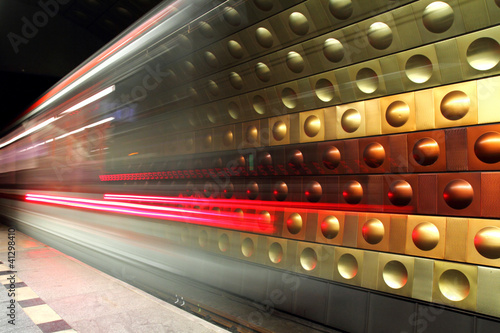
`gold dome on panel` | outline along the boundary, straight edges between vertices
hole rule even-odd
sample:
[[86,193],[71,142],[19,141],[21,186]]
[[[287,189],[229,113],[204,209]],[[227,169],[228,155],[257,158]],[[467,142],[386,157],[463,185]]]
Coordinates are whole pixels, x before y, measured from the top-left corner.
[[477,251],[484,257],[491,259],[500,259],[500,227],[490,226],[482,229],[477,232],[474,238],[474,245]]
[[241,250],[242,254],[246,257],[248,258],[252,256],[254,252],[255,248],[255,246],[253,241],[251,238],[247,237],[242,241]]
[[304,249],[300,255],[300,263],[303,269],[307,271],[311,271],[315,269],[317,265],[318,260],[317,255],[315,250],[309,247],[308,247]]
[[326,103],[332,101],[335,95],[335,89],[333,85],[328,79],[322,78],[316,82],[315,87],[315,93],[318,99]]
[[283,257],[283,249],[280,243],[275,242],[270,245],[268,253],[269,258],[271,261],[272,262],[276,264],[280,262],[282,262],[281,261]]
[[462,179],[455,179],[448,183],[445,188],[443,192],[443,197],[448,206],[457,210],[464,209],[469,206],[472,202],[474,197],[474,191],[470,183]]
[[333,170],[337,168],[341,161],[341,156],[340,152],[337,147],[333,146],[330,146],[323,154],[323,164],[329,169]]
[[277,141],[281,141],[282,140],[286,137],[287,131],[287,126],[283,121],[279,120],[280,121],[275,122],[272,129],[274,139]]
[[314,115],[309,115],[311,116],[307,117],[304,123],[304,130],[305,134],[309,137],[313,137],[316,136],[319,132],[321,128],[321,121],[318,117]]
[[457,90],[452,91],[445,95],[440,104],[440,109],[442,114],[446,119],[451,120],[457,120],[463,118],[468,112],[470,108],[471,102],[470,98],[464,92]]
[[343,59],[345,54],[345,50],[341,42],[334,38],[329,38],[324,42],[323,47],[323,55],[330,61],[335,63],[339,62]]
[[368,40],[371,46],[379,50],[383,50],[387,48],[392,44],[393,38],[393,34],[391,29],[386,23],[380,22],[372,23],[368,29],[367,34]]
[[274,186],[273,190],[273,194],[276,200],[279,201],[284,201],[286,198],[288,194],[288,188],[287,184],[283,181],[278,181]]
[[241,59],[242,58],[244,54],[242,46],[236,41],[234,40],[229,40],[227,44],[227,48],[229,52],[231,55],[232,56],[237,59]]
[[323,192],[321,184],[316,181],[310,181],[305,187],[305,193],[306,199],[310,202],[317,202],[321,199]]
[[340,224],[338,220],[335,216],[330,215],[325,217],[321,223],[321,231],[324,237],[328,239],[332,239],[336,237],[338,234],[340,230]]
[[253,0],[254,3],[260,10],[267,11],[271,10],[273,7],[273,0]]
[[237,10],[233,8],[228,6],[223,9],[223,17],[226,22],[231,25],[236,27],[240,25],[241,23],[241,17]]
[[240,108],[238,104],[232,101],[228,103],[227,108],[229,114],[231,118],[237,120],[240,116]]
[[377,219],[373,218],[368,220],[363,224],[362,231],[362,235],[366,242],[373,245],[380,243],[384,237],[385,233],[385,229],[383,223]]
[[427,166],[431,165],[436,162],[440,154],[440,150],[439,145],[434,139],[430,138],[423,138],[416,142],[413,148],[413,157],[417,163],[423,166]]
[[355,109],[347,109],[342,116],[341,121],[341,125],[345,132],[352,133],[354,132],[360,127],[361,123],[361,114]]
[[269,68],[266,64],[262,62],[258,62],[255,66],[255,71],[257,78],[263,82],[269,82],[271,78],[271,72]]
[[290,28],[296,35],[304,36],[309,30],[309,23],[307,17],[303,14],[299,12],[294,12],[289,16],[288,21]]
[[450,5],[444,2],[440,1],[435,1],[430,4],[425,8],[423,12],[422,19],[424,25],[427,30],[434,33],[441,33],[447,31],[452,25],[454,21],[454,14],[453,10]]
[[397,100],[391,103],[387,108],[385,117],[387,122],[393,127],[399,127],[403,126],[407,122],[410,117],[410,107],[405,102]]
[[245,135],[246,142],[252,144],[258,141],[258,130],[256,126],[254,125],[252,125],[248,127],[246,131],[246,137]]
[[199,24],[199,29],[201,33],[204,37],[209,39],[214,37],[214,31],[210,24],[206,23],[208,22],[201,21]]
[[207,51],[203,53],[203,54],[205,62],[211,67],[213,68],[217,68],[219,64],[219,63],[216,57],[212,52],[208,51]]
[[288,218],[286,222],[286,224],[288,231],[292,234],[297,234],[302,230],[303,222],[301,215],[297,213],[292,213]]
[[354,180],[347,182],[344,187],[343,190],[342,194],[345,201],[350,204],[356,204],[360,202],[362,200],[363,196],[363,190],[362,185],[358,182]]
[[286,107],[290,109],[294,109],[297,105],[297,95],[295,91],[291,88],[287,87],[282,90],[281,95],[282,102]]
[[224,233],[220,235],[218,242],[218,246],[220,251],[222,252],[226,252],[229,248],[229,238],[227,234]]
[[500,133],[496,132],[487,132],[479,137],[476,141],[474,145],[474,152],[478,159],[485,163],[491,164],[495,163],[500,162]]
[[396,206],[404,206],[408,205],[411,201],[413,197],[413,192],[412,188],[410,184],[404,180],[396,180],[391,184],[389,188],[388,197],[391,203]]
[[231,146],[233,144],[234,138],[233,132],[230,130],[229,130],[225,132],[223,136],[223,142],[224,146]]
[[329,0],[329,9],[332,15],[336,18],[342,20],[348,19],[352,15],[353,11],[352,2],[351,0]]
[[274,42],[272,33],[267,29],[263,27],[259,27],[255,32],[255,36],[257,41],[259,45],[265,48],[269,48],[272,47]]
[[238,73],[234,72],[230,72],[232,73],[229,73],[229,81],[232,87],[238,90],[241,90],[243,87],[243,81],[241,77]]
[[304,70],[305,66],[304,60],[300,54],[294,51],[292,51],[287,54],[286,58],[286,62],[287,66],[292,72],[296,73],[300,73]]
[[264,98],[260,95],[257,94],[252,97],[252,106],[255,112],[261,115],[262,115],[266,113],[266,106],[267,104]]
[[423,222],[414,227],[412,234],[412,240],[416,247],[423,251],[430,251],[436,247],[440,239],[440,234],[438,228],[433,224],[429,222]]
[[381,166],[384,162],[386,155],[384,147],[379,143],[377,142],[372,142],[365,147],[363,154],[363,159],[366,164],[370,167],[373,168],[377,168]]

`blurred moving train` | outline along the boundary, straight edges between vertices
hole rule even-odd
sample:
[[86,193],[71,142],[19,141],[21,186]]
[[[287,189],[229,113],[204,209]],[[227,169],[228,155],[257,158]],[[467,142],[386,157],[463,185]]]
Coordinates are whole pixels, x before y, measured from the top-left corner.
[[500,332],[500,172],[500,76],[500,1],[488,0],[411,1],[371,0],[309,0],[185,1],[166,1],[48,91],[0,141],[1,214],[20,230],[120,278],[161,296],[166,291],[167,272],[255,302],[257,310],[247,314],[245,320],[265,329],[276,310],[339,330],[354,332]]

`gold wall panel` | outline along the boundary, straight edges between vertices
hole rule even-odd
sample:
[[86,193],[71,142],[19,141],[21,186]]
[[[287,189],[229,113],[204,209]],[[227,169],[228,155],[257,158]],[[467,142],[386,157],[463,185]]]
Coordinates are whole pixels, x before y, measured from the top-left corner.
[[382,133],[387,134],[392,133],[416,131],[415,93],[406,93],[402,94],[380,98],[380,116],[382,127]]
[[500,267],[500,220],[478,219],[470,219],[468,226],[466,262],[479,264],[483,265]]
[[357,100],[361,100],[385,95],[386,91],[383,73],[380,64],[378,60],[373,60],[353,65],[347,68],[353,87],[355,95]]
[[378,283],[378,279],[379,261],[378,259],[380,254],[377,252],[368,251],[364,251],[363,258],[361,285],[362,287],[372,289],[377,289]]
[[457,261],[466,261],[467,241],[467,234],[469,226],[469,218],[447,218],[446,240],[445,253],[445,259]]
[[485,123],[500,122],[500,115],[497,110],[498,110],[498,102],[496,97],[500,94],[500,77],[496,76],[478,80],[477,81],[477,87],[478,109],[478,123],[482,124]]
[[351,138],[355,137],[364,136],[366,132],[365,115],[365,107],[364,102],[356,102],[358,103],[347,104],[336,107],[337,118],[336,127],[337,136],[339,139],[346,138]]
[[285,115],[283,116],[269,118],[269,126],[268,124],[269,132],[269,143],[271,146],[276,145],[284,145],[290,143],[290,115]]
[[[290,243],[292,247],[291,249],[288,248],[289,242],[285,239],[269,237],[266,237],[266,245],[263,257],[263,264],[273,267],[284,269],[293,269],[295,261],[296,246],[294,247],[293,243]],[[291,252],[289,255],[289,251]],[[289,261],[292,260],[292,262]]]
[[413,50],[397,53],[398,62],[405,90],[408,91],[434,86],[442,84],[440,68],[434,45],[429,45]]
[[405,237],[406,237],[406,244],[405,253],[409,255],[443,259],[445,254],[445,248],[447,233],[446,217],[430,216],[423,216],[409,215],[407,221]]
[[331,72],[321,74],[312,76],[309,77],[310,88],[309,89],[312,93],[314,97],[313,98],[315,103],[314,107],[319,108],[330,105],[335,104],[340,104],[340,98],[338,90],[338,84],[335,75]]
[[389,250],[390,234],[390,215],[386,215],[366,214],[365,218],[359,220],[358,225],[358,235],[357,240],[358,248],[387,252]]
[[302,242],[297,242],[297,250],[294,265],[294,271],[303,274],[311,276],[320,277],[322,270],[326,269],[330,271],[330,278],[333,264],[333,251],[324,253],[323,248],[324,246],[317,244]]
[[477,295],[478,267],[476,266],[436,261],[434,268],[433,293],[432,301],[438,303],[469,310],[476,311],[477,303]]
[[322,210],[318,211],[316,224],[317,222],[316,236],[315,241],[319,243],[324,243],[334,245],[343,245],[345,218],[345,212],[339,211],[330,211]]
[[411,257],[386,254],[381,253],[378,257],[379,262],[378,263],[378,283],[377,290],[408,297],[412,296],[414,268],[414,259]]
[[478,266],[477,295],[477,311],[488,315],[496,317],[500,317],[500,297],[498,297],[498,293],[496,291],[500,290],[500,270],[486,267]]
[[433,89],[434,97],[434,106],[436,127],[439,128],[478,124],[477,123],[478,116],[477,105],[477,90],[475,81],[445,86]]
[[366,126],[366,136],[378,135],[382,133],[382,128],[380,116],[381,112],[381,106],[379,100],[375,99],[364,101],[365,105],[365,110],[366,124],[369,124],[369,126]]
[[300,126],[300,142],[302,143],[306,142],[323,141],[325,137],[325,126],[326,128],[324,113],[323,109],[307,112],[302,112],[299,114]]
[[261,263],[267,254],[266,249],[261,238],[265,238],[265,237],[247,233],[239,233],[237,239],[235,239],[235,246],[233,254],[236,258],[243,260],[252,262]]
[[284,215],[282,231],[282,236],[291,239],[304,240],[306,233],[308,218],[307,210],[299,209],[284,209]]
[[335,257],[333,267],[333,280],[339,282],[343,283],[357,286],[361,286],[364,271],[364,251],[359,250],[340,247],[335,247]]
[[432,301],[433,281],[433,277],[435,261],[429,259],[425,259],[414,257],[414,269],[413,290],[412,297],[418,299],[430,302]]

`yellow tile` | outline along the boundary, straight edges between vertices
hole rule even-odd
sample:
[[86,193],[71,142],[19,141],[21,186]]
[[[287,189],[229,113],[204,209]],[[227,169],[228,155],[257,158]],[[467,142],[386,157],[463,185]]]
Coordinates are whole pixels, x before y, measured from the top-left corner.
[[33,322],[38,325],[38,324],[50,322],[63,319],[54,311],[48,305],[44,304],[45,305],[41,305],[29,307],[23,309]]
[[40,297],[29,287],[23,287],[21,288],[16,288],[16,299],[17,301],[21,301],[31,299]]

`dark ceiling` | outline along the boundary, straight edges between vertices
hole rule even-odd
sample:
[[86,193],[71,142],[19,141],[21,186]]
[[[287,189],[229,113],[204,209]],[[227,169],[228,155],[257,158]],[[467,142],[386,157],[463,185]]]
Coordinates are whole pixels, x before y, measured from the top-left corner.
[[0,132],[11,123],[40,96],[58,81],[148,11],[163,0],[0,0],[0,62]]

